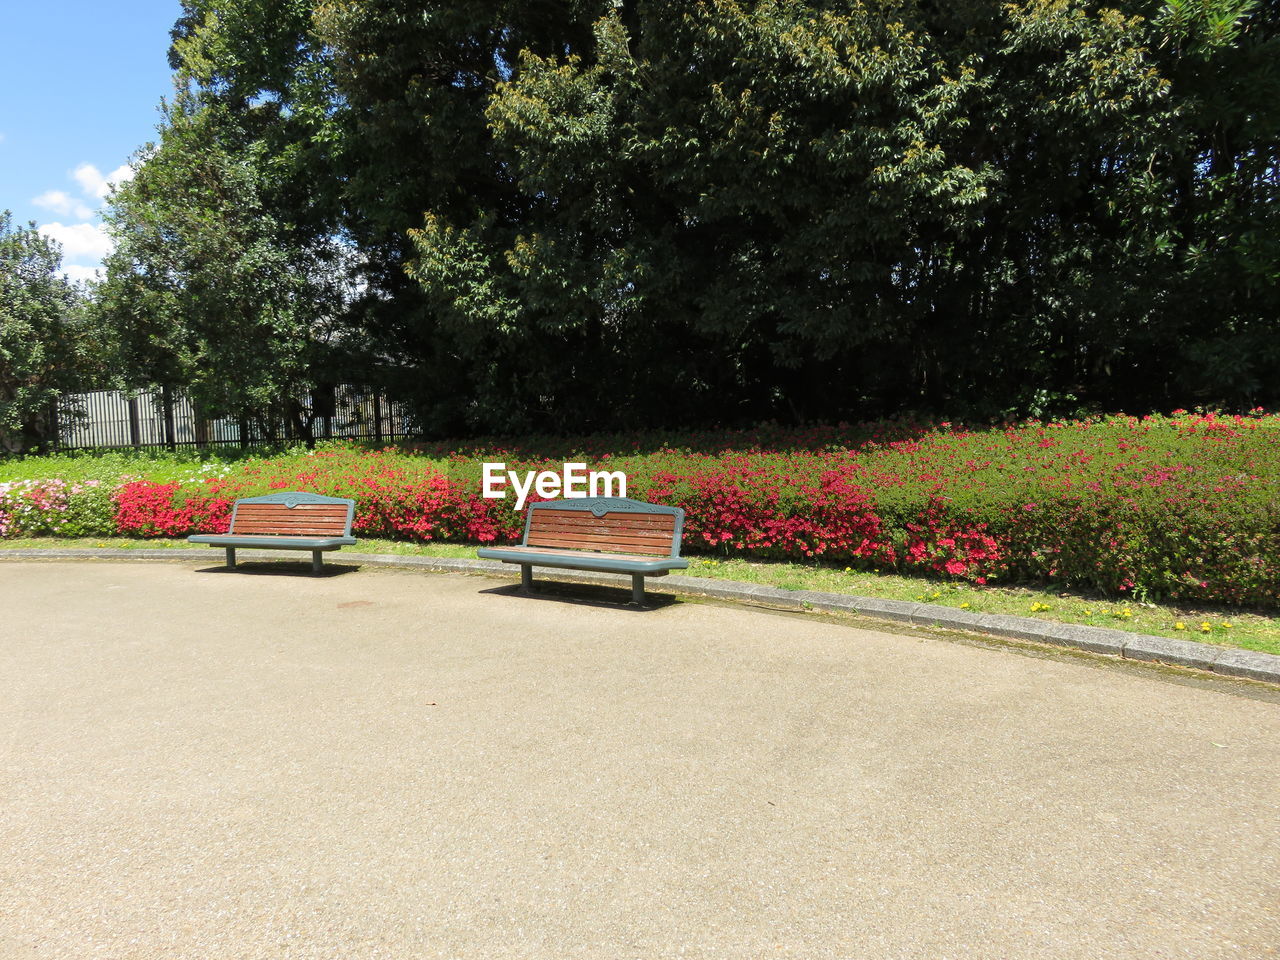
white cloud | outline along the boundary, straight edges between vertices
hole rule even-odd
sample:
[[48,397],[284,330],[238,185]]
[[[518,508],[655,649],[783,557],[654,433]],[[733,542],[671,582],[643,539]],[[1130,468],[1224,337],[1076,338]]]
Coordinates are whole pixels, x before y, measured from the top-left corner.
[[124,164],[104,176],[93,164],[82,163],[72,171],[72,176],[79,183],[84,194],[93,199],[105,199],[112,187],[125,182],[133,177],[134,171],[129,165]]
[[34,205],[50,210],[63,216],[72,217],[82,220],[86,220],[93,216],[93,210],[63,191],[57,190],[50,190],[32,199]]
[[113,186],[118,186],[133,179],[136,172],[133,167],[128,164],[124,164],[107,174],[106,178],[108,183]]
[[104,196],[108,188],[105,179],[94,165],[87,163],[82,163],[72,172],[72,176],[79,182],[84,193],[89,196],[100,197]]
[[113,244],[103,225],[88,223],[63,225],[59,221],[38,227],[39,232],[62,245],[65,258],[72,260],[88,260],[99,261],[106,257],[113,249]]
[[77,265],[79,264],[68,264],[63,267],[63,271],[72,282],[79,283],[90,281],[95,281],[101,279],[101,271],[100,267]]
[[78,283],[100,277],[100,262],[111,253],[114,245],[105,227],[95,221],[98,208],[114,187],[133,178],[134,170],[125,163],[105,175],[93,164],[85,162],[78,165],[70,174],[79,186],[82,198],[67,190],[51,189],[34,198],[32,203],[70,222],[50,222],[38,228],[41,234],[60,245],[65,262],[63,270],[69,278]]

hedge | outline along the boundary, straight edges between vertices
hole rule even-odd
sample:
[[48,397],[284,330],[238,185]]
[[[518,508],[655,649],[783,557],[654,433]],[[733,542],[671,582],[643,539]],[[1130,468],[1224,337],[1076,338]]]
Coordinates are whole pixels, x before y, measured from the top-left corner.
[[233,499],[279,489],[299,489],[355,498],[357,535],[418,541],[509,542],[518,538],[523,520],[508,501],[481,498],[481,462],[502,460],[512,470],[560,470],[567,459],[628,474],[630,496],[686,509],[685,552],[827,562],[931,574],[976,582],[1054,582],[1113,595],[1275,607],[1280,576],[1280,414],[1244,415],[1189,414],[1025,424],[982,430],[890,424],[694,435],[643,444],[622,438],[518,444],[431,445],[417,450],[366,450],[348,446],[189,470],[187,476],[160,480],[136,476],[94,486],[57,480],[0,484],[0,538],[41,534],[167,536],[226,530]]

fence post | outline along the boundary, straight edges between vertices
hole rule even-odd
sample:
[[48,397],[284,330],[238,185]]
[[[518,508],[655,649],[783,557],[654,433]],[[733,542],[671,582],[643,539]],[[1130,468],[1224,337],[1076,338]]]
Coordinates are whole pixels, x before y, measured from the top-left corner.
[[[313,387],[311,392],[312,410],[312,415],[323,421],[321,428],[321,436],[325,439],[332,439],[332,422],[336,412],[336,388],[334,384],[320,383]],[[313,437],[315,433],[314,427],[312,433]]]
[[127,400],[128,422],[130,443],[135,449],[141,447],[141,439],[140,418],[137,397],[131,394]]
[[176,433],[174,419],[173,399],[171,388],[165,384],[162,388],[162,400],[165,440],[166,447],[171,451],[176,449]]
[[373,408],[374,430],[375,439],[380,443],[383,438],[383,431],[381,401],[380,391],[376,390],[373,393]]
[[194,399],[191,399],[191,407],[194,435],[198,450],[207,450],[209,445],[211,424],[202,407],[196,403]]
[[49,402],[49,432],[52,439],[52,449],[56,452],[61,448],[60,423],[58,408],[58,399],[56,398]]

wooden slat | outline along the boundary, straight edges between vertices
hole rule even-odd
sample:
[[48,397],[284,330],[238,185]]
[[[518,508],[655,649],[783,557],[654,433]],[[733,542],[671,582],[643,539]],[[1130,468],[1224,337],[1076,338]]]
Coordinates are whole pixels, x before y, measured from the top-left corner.
[[656,537],[670,539],[674,534],[673,528],[626,526],[603,522],[596,524],[561,523],[557,522],[547,523],[534,522],[530,527],[531,531],[556,531],[568,533],[576,532],[623,536]]
[[340,529],[346,528],[345,521],[304,520],[292,521],[280,521],[269,519],[237,518],[235,526],[239,527],[248,525],[259,526],[265,526],[282,529],[291,529],[297,527],[318,527]]
[[669,551],[672,541],[671,536],[663,537],[614,536],[581,532],[572,532],[543,530],[530,532],[527,543],[540,543],[546,540],[573,541],[589,545],[593,548],[615,544],[625,544],[630,547],[643,548],[658,551]]
[[[543,553],[548,556],[562,556],[568,553],[583,553],[587,551],[578,551],[571,549],[552,549],[542,550],[535,548],[513,546],[511,547],[489,547],[485,550],[492,552],[505,552],[533,554]],[[601,553],[589,552],[591,558],[625,560],[633,560],[636,556],[611,553]]]
[[534,525],[530,530],[530,536],[551,533],[572,536],[578,535],[604,537],[616,537],[622,539],[631,539],[654,540],[670,542],[674,535],[672,531],[648,531],[635,528],[619,528],[610,526],[588,527],[553,525]]
[[599,518],[587,511],[551,510],[540,510],[534,509],[533,514],[533,523],[554,523],[588,525],[604,524],[642,528],[674,529],[674,516],[669,514],[637,514],[611,513]]
[[286,516],[345,516],[347,512],[346,506],[326,507],[321,507],[314,509],[307,509],[303,506],[290,509],[284,506],[266,505],[242,505],[237,508],[237,513],[241,515]]
[[237,505],[242,509],[277,509],[293,511],[320,510],[347,509],[347,504],[340,502],[300,502],[293,506],[283,502],[252,502],[241,500]]
[[347,505],[339,503],[300,503],[295,506],[291,507],[283,503],[248,503],[242,502],[237,505],[243,510],[266,510],[296,512],[334,511],[346,511]]
[[311,521],[316,520],[324,522],[345,520],[346,513],[339,514],[301,513],[269,513],[254,511],[245,512],[237,511],[236,516],[245,518],[278,521],[290,521],[294,520]]
[[295,519],[261,518],[252,517],[248,518],[236,517],[236,525],[245,524],[266,525],[287,528],[297,526],[310,526],[345,527],[345,518],[303,518]]
[[244,524],[283,524],[287,526],[293,524],[346,524],[347,517],[273,517],[251,516],[246,517],[237,515],[236,519]]
[[237,518],[259,522],[293,523],[297,522],[308,523],[318,522],[323,523],[345,523],[346,515],[339,516],[323,515],[281,515],[259,514],[254,513],[248,514],[236,513]]
[[616,524],[606,520],[602,520],[590,524],[577,522],[551,521],[536,520],[530,525],[533,530],[551,530],[589,532],[609,532],[624,536],[671,537],[675,531],[671,527],[643,526]]
[[324,530],[317,530],[313,532],[300,531],[283,534],[278,530],[234,530],[227,536],[256,536],[256,538],[283,540],[331,540],[342,535],[342,531]]
[[312,537],[339,537],[345,534],[345,528],[305,528],[285,529],[269,526],[246,526],[238,525],[230,532],[235,535],[256,535]]
[[623,524],[653,524],[657,523],[670,525],[676,523],[676,517],[670,513],[626,513],[615,511],[598,517],[588,509],[539,509],[535,507],[534,514],[540,517],[560,517],[564,520],[579,520],[590,522],[609,520]]
[[592,525],[556,523],[535,523],[530,526],[531,531],[550,531],[599,535],[613,535],[625,537],[660,538],[671,539],[674,534],[672,529],[651,528],[628,526],[620,526],[604,522]]
[[237,518],[278,522],[289,522],[293,521],[314,522],[345,522],[347,513],[337,514],[276,514],[260,512],[248,512],[236,511]]
[[291,526],[295,524],[321,524],[330,525],[335,524],[342,525],[347,523],[347,517],[273,517],[251,516],[246,517],[237,515],[236,520],[242,524],[279,524],[285,526]]
[[604,541],[597,544],[593,544],[579,539],[567,539],[548,537],[539,537],[535,542],[531,539],[528,545],[535,547],[555,547],[591,551],[610,552],[656,556],[669,555],[669,548],[665,549],[639,545],[635,545],[613,541]]
[[532,547],[553,547],[567,549],[575,549],[596,552],[608,552],[612,551],[642,554],[654,556],[667,556],[671,554],[670,548],[656,547],[645,545],[619,543],[615,542],[595,543],[573,539],[549,537],[530,542],[526,545]]
[[529,530],[529,534],[563,534],[567,536],[617,536],[622,539],[659,540],[670,540],[676,533],[670,530],[643,530],[633,526],[565,526],[561,524],[533,524]]
[[326,529],[346,529],[345,520],[334,520],[330,521],[318,520],[281,522],[269,519],[237,518],[234,526],[238,529],[249,526],[263,526],[275,529],[286,529],[319,527]]

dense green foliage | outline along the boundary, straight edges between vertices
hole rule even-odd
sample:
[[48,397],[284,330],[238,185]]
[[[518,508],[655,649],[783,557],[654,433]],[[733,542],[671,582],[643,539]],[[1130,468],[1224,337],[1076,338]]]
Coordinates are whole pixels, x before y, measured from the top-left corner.
[[345,249],[331,234],[333,226],[317,203],[311,181],[325,155],[298,142],[311,134],[297,93],[268,98],[263,76],[248,93],[225,79],[235,53],[226,46],[221,22],[214,14],[203,30],[185,19],[177,25],[172,55],[177,91],[165,106],[160,140],[139,152],[136,177],[115,192],[108,220],[116,245],[106,264],[108,279],[97,291],[98,311],[118,328],[122,377],[128,384],[184,386],[206,415],[258,415],[269,436],[279,427],[282,414],[293,418],[296,434],[309,437],[310,413],[298,400],[306,387],[330,380],[330,362],[352,280],[344,260]]
[[31,226],[14,226],[9,211],[0,211],[0,451],[21,451],[44,443],[53,433],[52,404],[60,394],[83,384],[95,363],[105,352],[86,316],[81,295],[61,271],[61,252],[57,245]]
[[[1067,410],[1280,402],[1280,8],[1275,0],[1029,0],[1025,3],[783,0],[688,0],[684,2],[331,0],[264,5],[256,0],[187,0],[172,52],[181,87],[160,140],[116,205],[117,254],[106,304],[132,332],[134,368],[153,378],[200,379],[212,404],[262,406],[291,383],[340,376],[381,378],[410,402],[429,433],[827,419],[913,410],[972,419]],[[214,389],[235,368],[252,387]]]

